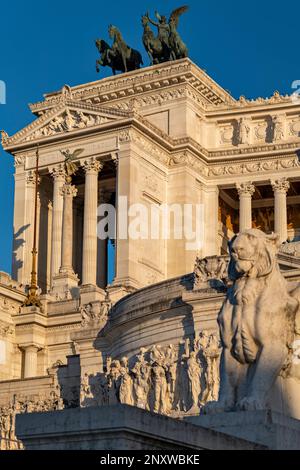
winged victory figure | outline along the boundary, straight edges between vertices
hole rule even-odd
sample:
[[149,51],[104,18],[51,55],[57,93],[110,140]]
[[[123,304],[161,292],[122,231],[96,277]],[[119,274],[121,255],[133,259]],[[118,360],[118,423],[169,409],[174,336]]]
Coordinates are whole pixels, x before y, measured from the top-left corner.
[[[155,15],[158,21],[155,21],[150,18],[148,12],[143,19],[144,28],[146,27],[145,23],[145,17],[152,25],[157,26],[158,32],[157,40],[159,40],[160,44],[164,51],[168,50],[161,59],[160,62],[168,60],[174,60],[183,58],[188,56],[188,51],[187,47],[181,38],[177,30],[178,25],[179,21],[179,17],[188,10],[188,6],[183,6],[176,9],[172,12],[168,22],[166,16],[160,15],[156,10]],[[147,50],[147,46],[144,40],[143,42],[150,57],[155,55],[155,51],[152,46],[152,50]],[[150,45],[150,41],[148,44]]]
[[72,154],[69,149],[65,149],[67,150],[60,150],[61,154],[65,157],[65,162],[64,160],[66,174],[68,179],[70,179],[72,175],[74,175],[76,172],[78,168],[78,164],[73,161],[83,152],[83,149],[76,149]]

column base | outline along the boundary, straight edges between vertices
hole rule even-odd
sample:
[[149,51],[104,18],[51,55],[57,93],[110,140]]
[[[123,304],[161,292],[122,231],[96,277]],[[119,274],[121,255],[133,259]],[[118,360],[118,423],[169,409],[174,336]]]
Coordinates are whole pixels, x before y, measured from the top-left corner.
[[53,277],[52,283],[52,287],[50,293],[56,300],[70,300],[79,298],[79,287],[78,289],[79,280],[78,276],[74,272],[73,270],[67,270],[61,269],[59,273]]
[[79,288],[81,305],[85,305],[92,302],[99,301],[104,301],[106,297],[106,292],[101,288],[95,285],[89,284],[84,284],[86,285],[81,285]]

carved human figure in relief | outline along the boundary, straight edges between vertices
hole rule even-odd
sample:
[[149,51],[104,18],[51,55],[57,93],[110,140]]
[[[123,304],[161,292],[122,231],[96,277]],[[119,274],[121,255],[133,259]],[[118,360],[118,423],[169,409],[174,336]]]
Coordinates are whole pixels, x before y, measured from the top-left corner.
[[192,404],[191,409],[198,409],[199,407],[200,391],[201,393],[200,380],[201,370],[198,360],[197,362],[196,351],[191,351],[188,358],[186,359],[187,367],[187,373],[189,381],[190,393],[191,400]]
[[214,333],[209,336],[208,342],[203,350],[203,354],[206,360],[205,383],[206,381],[205,394],[203,395],[204,401],[203,399],[204,403],[211,401],[215,401],[218,399],[219,387],[219,365],[220,347],[220,343],[219,339],[215,333]]
[[149,405],[148,401],[150,388],[151,374],[151,366],[145,360],[144,354],[146,349],[142,348],[138,356],[138,360],[132,370],[134,377],[134,390],[135,402],[136,406],[145,409],[149,409]]
[[275,115],[273,119],[274,131],[274,141],[279,141],[284,139],[284,117],[279,115]]
[[91,395],[91,391],[89,381],[89,376],[86,372],[81,379],[80,390],[80,404],[83,404],[86,398],[90,397]]
[[120,374],[120,369],[121,365],[119,360],[111,360],[111,358],[108,358],[107,364],[106,369],[107,367],[107,372],[108,394],[108,400],[109,404],[117,404],[119,401]]
[[121,377],[119,393],[120,402],[125,404],[132,405],[134,404],[133,395],[133,381],[131,376],[129,372],[128,362],[128,358],[127,357],[123,357],[120,362],[120,373]]
[[228,291],[227,296],[219,315],[218,320],[223,349],[222,353],[220,371],[220,392],[218,401],[212,402],[205,407],[205,412],[210,412],[234,410],[258,410],[267,407],[269,393],[288,357],[289,348],[294,338],[295,316],[299,306],[299,287],[292,292],[288,291],[286,281],[280,271],[276,256],[279,244],[277,234],[267,235],[256,229],[249,229],[241,233],[233,239],[230,245],[231,259],[229,269],[229,274],[234,283]]
[[239,143],[242,144],[249,144],[250,130],[250,126],[248,120],[245,118],[241,118],[239,121]]
[[167,414],[167,382],[165,369],[161,363],[156,361],[152,365],[152,378],[154,393],[154,404],[153,411],[158,413],[159,412],[163,414]]
[[69,131],[73,129],[76,126],[77,122],[71,113],[69,109],[66,110],[66,115],[64,120],[64,124],[65,130]]
[[177,375],[177,360],[178,362],[176,351],[174,345],[171,344],[167,347],[165,360],[166,368],[167,387],[169,400],[170,404],[171,409],[174,401]]

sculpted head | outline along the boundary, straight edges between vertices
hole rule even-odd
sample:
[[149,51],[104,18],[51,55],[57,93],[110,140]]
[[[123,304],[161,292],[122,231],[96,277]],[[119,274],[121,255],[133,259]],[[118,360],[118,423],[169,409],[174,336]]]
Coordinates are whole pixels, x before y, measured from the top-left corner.
[[279,244],[277,235],[275,234],[268,235],[257,229],[250,229],[242,232],[235,237],[233,239],[230,243],[230,250],[231,258],[229,268],[229,277],[234,280],[241,276],[246,275],[250,277],[258,277],[265,276],[271,272],[276,262],[276,254]]

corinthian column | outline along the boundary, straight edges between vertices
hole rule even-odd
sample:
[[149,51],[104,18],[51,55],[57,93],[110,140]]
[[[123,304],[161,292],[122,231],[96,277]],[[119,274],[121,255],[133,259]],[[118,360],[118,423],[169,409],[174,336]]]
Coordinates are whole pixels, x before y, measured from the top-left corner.
[[85,172],[85,188],[84,211],[83,247],[82,279],[82,285],[92,285],[96,286],[97,268],[97,216],[98,194],[98,173],[103,168],[103,164],[102,164],[94,158],[90,158],[84,161],[83,165]]
[[288,180],[284,177],[277,180],[271,180],[271,184],[273,189],[274,195],[274,220],[275,218],[274,228],[275,232],[279,235],[279,240],[281,243],[287,240],[287,202],[286,198],[287,194],[290,184]]
[[62,187],[61,192],[63,196],[63,213],[62,236],[62,245],[61,264],[60,273],[70,274],[73,275],[74,273],[72,263],[72,257],[73,223],[73,199],[77,194],[77,190],[74,186],[68,183]]
[[255,191],[255,186],[250,182],[245,182],[235,185],[238,191],[239,197],[239,231],[247,230],[252,228],[252,203],[251,205],[252,196]]
[[50,170],[54,180],[53,193],[52,223],[52,227],[51,254],[51,285],[52,283],[53,276],[57,274],[61,265],[61,247],[62,231],[63,209],[63,196],[61,191],[65,181],[65,171],[63,165],[58,165]]
[[32,261],[33,235],[34,204],[35,196],[35,176],[34,171],[29,171],[26,175],[26,181],[25,204],[25,219],[26,223],[25,228],[25,246],[23,272],[23,277],[22,282],[25,284],[30,284]]

